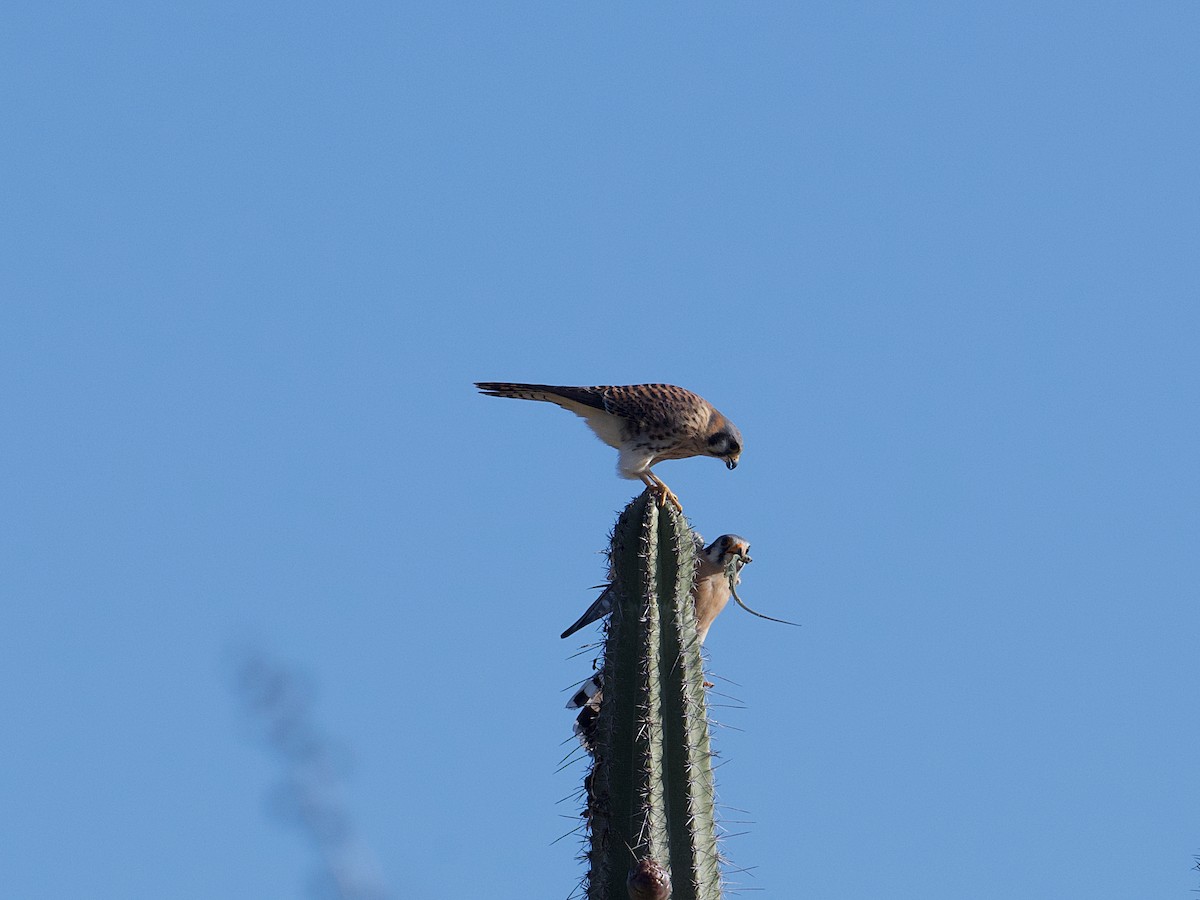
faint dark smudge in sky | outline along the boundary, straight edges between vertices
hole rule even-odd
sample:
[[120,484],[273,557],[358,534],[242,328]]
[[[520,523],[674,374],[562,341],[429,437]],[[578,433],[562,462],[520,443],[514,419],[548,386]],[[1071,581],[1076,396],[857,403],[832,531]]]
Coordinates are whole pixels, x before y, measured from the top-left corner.
[[312,683],[299,671],[273,660],[259,649],[240,653],[234,660],[235,687],[245,714],[256,735],[284,767],[282,778],[267,794],[270,813],[300,832],[310,843],[318,858],[318,867],[310,881],[310,895],[321,900],[386,900],[387,896],[374,857],[356,835],[344,802],[342,773],[347,755],[311,723]]

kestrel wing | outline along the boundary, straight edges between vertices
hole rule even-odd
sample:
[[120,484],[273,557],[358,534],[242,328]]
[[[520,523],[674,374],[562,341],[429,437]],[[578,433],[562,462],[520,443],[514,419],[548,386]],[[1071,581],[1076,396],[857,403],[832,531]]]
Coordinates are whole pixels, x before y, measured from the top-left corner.
[[562,633],[561,638],[565,639],[587,625],[600,619],[612,612],[615,604],[615,587],[611,584],[605,587],[605,591],[597,598],[580,618]]
[[573,709],[583,708],[602,688],[602,675],[598,672],[588,678],[571,697],[564,708]]
[[644,385],[612,386],[591,389],[603,391],[605,410],[630,422],[632,433],[661,432],[674,432],[690,424],[706,421],[711,411],[709,404],[702,398],[690,391],[673,385],[663,384],[642,384]]

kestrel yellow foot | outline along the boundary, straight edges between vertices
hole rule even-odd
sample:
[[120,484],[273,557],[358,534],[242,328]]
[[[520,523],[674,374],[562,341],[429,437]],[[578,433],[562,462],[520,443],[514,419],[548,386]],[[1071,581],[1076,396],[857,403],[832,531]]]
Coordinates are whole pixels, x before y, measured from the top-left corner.
[[653,482],[648,485],[658,496],[658,500],[660,508],[665,507],[669,501],[671,503],[682,513],[682,505],[677,496],[665,483],[658,479],[652,476]]

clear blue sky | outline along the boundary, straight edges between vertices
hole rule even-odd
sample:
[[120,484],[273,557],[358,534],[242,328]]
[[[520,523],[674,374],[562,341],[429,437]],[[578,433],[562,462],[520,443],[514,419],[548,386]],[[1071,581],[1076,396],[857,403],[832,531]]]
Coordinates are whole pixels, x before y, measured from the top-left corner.
[[1200,885],[1200,789],[1197,646],[1200,621],[1200,118],[1200,6],[1194,3],[543,4],[49,3],[6,9],[0,33],[0,422],[0,894],[16,899],[301,897],[317,863],[312,847],[268,808],[284,770],[247,724],[231,685],[230,651],[249,645],[302,672],[315,693],[307,722],[340,751],[341,806],[391,898],[566,897],[580,871],[571,829],[582,764],[556,769],[572,745],[564,691],[590,668],[558,634],[594,596],[608,527],[638,486],[615,478],[615,455],[560,409],[477,396],[472,380],[682,384],[707,396],[742,428],[747,448],[735,473],[708,459],[660,466],[704,536],[733,530],[752,541],[743,597],[764,612],[805,623],[794,630],[727,609],[706,647],[745,708],[721,710],[719,790],[739,833],[725,845],[745,884],[772,898],[951,900],[1190,898]]

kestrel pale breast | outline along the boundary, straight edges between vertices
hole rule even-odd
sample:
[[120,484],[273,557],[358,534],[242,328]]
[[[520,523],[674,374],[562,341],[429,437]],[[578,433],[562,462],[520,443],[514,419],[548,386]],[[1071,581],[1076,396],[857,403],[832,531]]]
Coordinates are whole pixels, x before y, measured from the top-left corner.
[[[692,592],[695,608],[697,633],[702,644],[713,622],[730,600],[733,586],[740,581],[740,568],[751,561],[748,541],[735,534],[724,534],[700,552]],[[562,639],[568,637],[587,625],[602,618],[611,612],[616,601],[616,588],[611,583],[581,617],[561,634]]]
[[729,469],[735,468],[742,452],[742,437],[735,425],[699,395],[676,386],[663,384],[584,387],[485,382],[475,384],[485,395],[551,402],[582,417],[601,440],[619,451],[618,472],[622,477],[639,480],[679,506],[679,501],[662,480],[651,471],[652,466],[664,460],[708,456],[723,459]]
[[696,622],[698,638],[702,644],[715,619],[729,602],[734,586],[740,582],[740,569],[746,564],[752,561],[749,555],[749,544],[745,539],[733,534],[726,534],[719,538],[701,552],[692,594],[695,605]]

